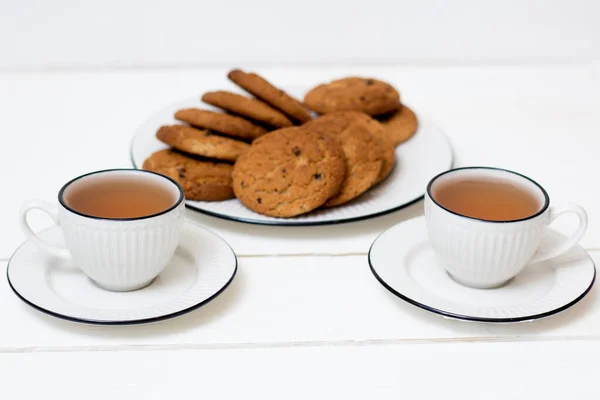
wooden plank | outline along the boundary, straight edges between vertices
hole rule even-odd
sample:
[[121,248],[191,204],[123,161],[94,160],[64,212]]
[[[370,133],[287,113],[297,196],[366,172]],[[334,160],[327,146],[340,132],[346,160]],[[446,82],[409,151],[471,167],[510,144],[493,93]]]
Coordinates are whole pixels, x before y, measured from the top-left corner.
[[[89,326],[60,320],[41,313],[22,303],[10,290],[5,279],[0,279],[0,317],[4,323],[0,335],[0,352],[43,351],[59,349],[82,350],[136,348],[206,349],[223,348],[262,348],[287,346],[316,347],[324,345],[342,345],[456,342],[474,342],[600,339],[600,301],[597,288],[574,307],[550,318],[528,323],[501,325],[474,323],[447,320],[406,303],[388,292],[372,276],[364,256],[344,257],[288,257],[242,258],[236,278],[224,293],[206,306],[179,318],[149,325],[118,327]],[[596,252],[594,258],[600,261],[600,253]]]
[[197,397],[218,398],[303,399],[309,398],[390,399],[486,399],[491,400],[520,399],[595,399],[600,392],[597,381],[600,367],[596,361],[600,354],[600,342],[579,342],[471,344],[397,345],[372,346],[218,350],[96,352],[0,354],[0,397],[13,400],[46,398],[81,399],[82,395],[87,399],[129,398],[166,399]]

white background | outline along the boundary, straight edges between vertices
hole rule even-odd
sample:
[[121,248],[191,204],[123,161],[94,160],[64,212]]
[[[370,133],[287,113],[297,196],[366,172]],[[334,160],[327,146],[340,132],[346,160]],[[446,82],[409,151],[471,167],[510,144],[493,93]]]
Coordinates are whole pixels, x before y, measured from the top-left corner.
[[0,68],[14,70],[37,68],[109,67],[252,66],[369,64],[526,63],[568,63],[598,60],[600,53],[600,2],[593,0],[505,0],[501,1],[471,0],[350,0],[346,1],[314,0],[293,1],[255,0],[210,1],[202,0],[149,1],[3,0],[0,4]]
[[[79,174],[103,168],[129,167],[128,146],[135,129],[150,113],[174,101],[228,85],[224,74],[233,67],[256,69],[280,85],[308,86],[334,77],[355,74],[376,76],[394,83],[414,108],[438,121],[452,142],[458,166],[480,164],[505,167],[528,174],[547,187],[555,204],[573,200],[587,208],[591,224],[581,244],[600,262],[600,162],[596,156],[600,145],[600,2],[591,0],[456,1],[265,1],[66,1],[0,0],[0,271],[23,238],[16,217],[20,205],[32,196],[52,200],[61,184]],[[252,227],[189,213],[188,217],[220,233],[240,256],[239,274],[228,290],[208,305],[186,316],[154,325],[116,328],[79,325],[47,317],[19,302],[0,273],[0,399],[61,398],[69,399],[221,397],[328,398],[592,399],[600,397],[600,298],[597,287],[578,305],[554,317],[533,323],[512,325],[472,324],[445,320],[408,305],[388,293],[373,279],[366,264],[366,250],[378,232],[422,212],[420,204],[380,218],[335,227],[293,228]],[[47,219],[31,218],[38,228],[48,223]],[[568,219],[555,226],[568,231]]]

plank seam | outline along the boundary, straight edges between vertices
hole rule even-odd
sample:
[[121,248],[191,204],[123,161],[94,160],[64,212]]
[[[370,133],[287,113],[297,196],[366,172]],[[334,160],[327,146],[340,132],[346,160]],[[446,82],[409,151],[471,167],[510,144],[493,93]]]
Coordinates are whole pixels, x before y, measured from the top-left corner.
[[29,353],[45,353],[102,352],[125,352],[148,351],[172,351],[195,350],[228,350],[251,349],[300,348],[329,347],[354,347],[425,344],[464,343],[509,343],[532,342],[580,341],[593,342],[600,341],[600,335],[583,336],[579,335],[571,335],[567,336],[544,337],[536,336],[504,336],[451,338],[417,339],[387,339],[319,341],[276,342],[258,343],[253,342],[241,343],[228,343],[196,344],[190,343],[158,345],[126,345],[104,346],[38,346],[16,347],[0,347],[0,354]]

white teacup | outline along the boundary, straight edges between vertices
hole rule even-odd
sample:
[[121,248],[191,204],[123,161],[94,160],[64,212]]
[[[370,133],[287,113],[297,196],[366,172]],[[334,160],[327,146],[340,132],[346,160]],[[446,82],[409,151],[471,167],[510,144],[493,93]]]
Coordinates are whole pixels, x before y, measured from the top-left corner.
[[[556,257],[572,248],[583,236],[587,228],[587,216],[584,209],[576,205],[569,205],[561,208],[549,207],[549,197],[546,191],[537,183],[531,179],[512,171],[486,167],[468,167],[446,171],[432,178],[428,185],[425,200],[425,214],[430,242],[447,272],[458,282],[467,286],[479,288],[490,288],[499,286],[518,274],[528,265]],[[538,207],[536,212],[529,216],[517,220],[497,221],[490,221],[459,214],[446,208],[436,200],[436,188],[466,178],[505,180],[526,190],[536,199]],[[537,250],[544,231],[550,223],[560,215],[569,212],[575,213],[579,218],[579,227],[569,239],[549,249]]]
[[[73,264],[78,267],[91,279],[104,288],[115,291],[127,291],[139,289],[149,284],[162,271],[172,258],[179,241],[184,222],[184,194],[181,186],[169,178],[149,171],[126,169],[117,169],[94,172],[75,178],[64,185],[58,195],[58,205],[39,200],[33,200],[25,204],[20,211],[20,221],[22,229],[29,239],[40,248],[55,256],[65,259],[72,259]],[[114,180],[133,179],[144,184],[154,186],[165,195],[172,197],[172,201],[168,207],[158,212],[133,218],[110,218],[88,215],[79,211],[70,204],[70,195],[83,188],[101,184],[102,180]],[[54,222],[62,228],[66,244],[66,249],[47,243],[32,231],[26,220],[27,213],[32,209],[39,209],[50,215]]]

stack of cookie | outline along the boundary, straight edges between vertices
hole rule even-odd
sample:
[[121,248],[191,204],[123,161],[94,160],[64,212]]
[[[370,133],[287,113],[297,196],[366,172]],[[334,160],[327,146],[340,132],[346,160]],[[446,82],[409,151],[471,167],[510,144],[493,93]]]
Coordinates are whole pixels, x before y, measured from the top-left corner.
[[[391,85],[374,79],[351,77],[316,86],[306,94],[303,104],[256,74],[233,70],[227,77],[254,97],[248,97],[225,91],[206,92],[201,100],[226,112],[222,113],[194,108],[176,111],[175,118],[185,124],[162,126],[157,133],[157,138],[172,148],[155,153],[145,161],[143,168],[170,176],[181,184],[188,199],[211,201],[228,199],[235,196],[249,209],[265,215],[285,218],[304,214],[321,207],[330,207],[342,205],[358,197],[385,179],[393,169],[395,162],[395,146],[409,139],[416,132],[417,122],[414,113],[400,102],[400,95]],[[307,106],[320,116],[313,120]]]
[[219,112],[196,108],[178,110],[173,117],[183,124],[161,126],[156,135],[158,139],[172,148],[155,153],[144,162],[142,168],[167,175],[182,185],[187,199],[192,200],[215,201],[225,200],[234,197],[231,174],[233,162],[250,147],[250,143],[270,131],[303,123],[311,119],[308,109],[299,102],[258,75],[233,69],[228,75],[229,79],[256,97],[252,98],[225,91],[206,92],[201,99],[206,103],[220,108],[226,112]]
[[399,94],[391,85],[375,79],[354,77],[349,77],[316,86],[305,95],[304,101],[306,105],[319,114],[328,114],[343,111],[361,111],[380,121],[385,130],[385,136],[396,146],[410,139],[417,130],[418,124],[416,116],[412,110],[401,103]]

